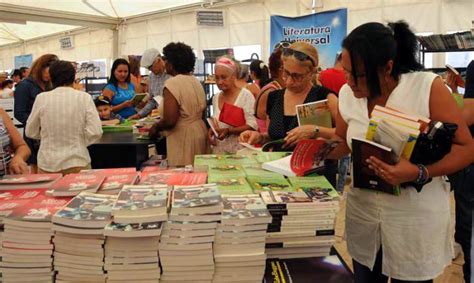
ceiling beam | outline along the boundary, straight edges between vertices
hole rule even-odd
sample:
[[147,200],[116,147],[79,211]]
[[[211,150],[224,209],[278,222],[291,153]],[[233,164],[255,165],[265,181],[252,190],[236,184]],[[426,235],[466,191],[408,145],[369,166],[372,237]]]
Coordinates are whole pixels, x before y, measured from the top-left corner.
[[0,22],[4,21],[8,23],[11,19],[15,19],[19,21],[26,21],[50,23],[87,27],[114,29],[120,24],[121,20],[117,18],[100,16],[78,13],[68,12],[48,9],[28,7],[24,6],[0,3]]

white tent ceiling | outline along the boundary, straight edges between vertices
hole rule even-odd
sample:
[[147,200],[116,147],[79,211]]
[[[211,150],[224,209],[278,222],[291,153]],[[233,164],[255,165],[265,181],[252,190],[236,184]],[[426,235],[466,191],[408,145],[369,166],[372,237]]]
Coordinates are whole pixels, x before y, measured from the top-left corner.
[[0,0],[0,46],[8,44],[41,37],[82,27],[105,27],[112,28],[125,19],[159,11],[171,11],[179,7],[203,5],[208,5],[218,1],[176,0]]

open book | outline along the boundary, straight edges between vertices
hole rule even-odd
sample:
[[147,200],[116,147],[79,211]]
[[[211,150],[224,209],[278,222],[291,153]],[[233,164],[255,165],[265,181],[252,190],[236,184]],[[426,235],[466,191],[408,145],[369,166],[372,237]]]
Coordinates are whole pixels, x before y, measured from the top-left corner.
[[132,99],[133,105],[135,105],[135,106],[139,104],[144,98],[148,96],[148,93],[136,93]]
[[337,146],[339,142],[335,141],[316,140],[312,139],[310,140],[303,140],[299,142],[291,155],[277,160],[263,163],[261,168],[274,172],[282,174],[286,176],[304,176],[318,171],[324,168],[323,161],[333,149]]
[[332,126],[332,117],[329,108],[328,103],[328,99],[299,105],[296,105],[296,109],[298,122],[299,125],[314,125],[331,128]]

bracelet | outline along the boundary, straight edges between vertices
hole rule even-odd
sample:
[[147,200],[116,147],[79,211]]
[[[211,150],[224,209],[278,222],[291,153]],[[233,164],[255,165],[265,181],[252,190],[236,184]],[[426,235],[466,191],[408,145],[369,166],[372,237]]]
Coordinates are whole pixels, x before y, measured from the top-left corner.
[[426,167],[422,164],[417,164],[418,170],[419,168],[418,176],[415,182],[415,183],[420,184],[424,184],[428,181],[429,177],[429,172]]

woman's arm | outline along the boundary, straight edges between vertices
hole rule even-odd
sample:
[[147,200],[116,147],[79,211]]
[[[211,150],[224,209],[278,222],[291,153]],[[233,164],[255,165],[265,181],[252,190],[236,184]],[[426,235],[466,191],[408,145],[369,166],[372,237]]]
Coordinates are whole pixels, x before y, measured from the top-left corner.
[[268,97],[269,93],[275,89],[268,89],[261,93],[257,96],[255,108],[256,112],[255,114],[257,117],[258,118],[264,120],[267,118],[267,114],[266,109]]
[[[113,112],[117,112],[127,107],[132,107],[133,105],[133,104],[132,100],[129,100],[125,101],[120,104],[111,107]],[[101,94],[107,97],[112,101],[113,98],[115,94],[115,92],[108,88],[104,88]]]
[[436,121],[450,122],[459,125],[453,140],[453,145],[450,152],[443,158],[439,161],[431,165],[427,166],[428,171],[431,177],[436,176],[440,176],[450,174],[464,168],[473,162],[474,162],[474,142],[460,111],[455,101],[440,78],[436,78],[432,84],[429,104],[430,106],[430,119]]
[[10,169],[11,173],[16,174],[25,174],[30,173],[26,162],[31,153],[30,149],[26,144],[18,131],[11,120],[8,114],[0,107],[0,114],[4,122],[6,128],[11,140],[12,147],[14,151],[14,156],[10,164]]
[[332,121],[333,125],[336,123],[338,111],[338,97],[333,93],[329,93],[327,97],[329,110],[331,113]]
[[155,123],[150,130],[150,137],[153,138],[158,136],[158,132],[164,130],[173,129],[176,124],[179,118],[179,106],[178,102],[172,93],[166,88],[163,91],[163,114],[159,122]]
[[[440,78],[436,78],[433,82],[431,88],[429,105],[430,111],[430,120],[437,121],[449,122],[457,124],[458,128],[453,139],[451,151],[440,160],[430,165],[426,166],[428,177],[433,177],[451,174],[464,168],[474,161],[474,142],[469,132],[465,121],[463,120],[461,112],[454,99]],[[416,165],[404,159],[400,159],[400,162],[395,165],[389,165],[371,156],[369,163],[369,167],[377,174],[391,184],[396,185],[417,180],[419,169]]]
[[41,96],[39,96],[33,105],[32,110],[28,118],[26,125],[25,131],[25,135],[30,138],[39,140],[41,138],[40,131],[41,127],[40,118],[40,114],[42,105],[41,100]]

